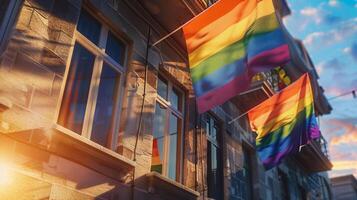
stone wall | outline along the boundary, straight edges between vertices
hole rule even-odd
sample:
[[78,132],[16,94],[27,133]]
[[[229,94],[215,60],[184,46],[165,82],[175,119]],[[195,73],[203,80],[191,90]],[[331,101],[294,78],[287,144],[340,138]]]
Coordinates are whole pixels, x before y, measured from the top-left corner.
[[0,62],[1,77],[0,88],[0,95],[13,103],[13,107],[2,114],[2,120],[9,125],[5,132],[13,132],[48,126],[54,120],[66,65],[72,42],[76,22],[79,15],[81,0],[75,0],[71,1],[51,0],[45,2],[41,1],[29,0],[24,2],[19,14],[18,22],[12,32],[10,41],[6,50],[2,56]]

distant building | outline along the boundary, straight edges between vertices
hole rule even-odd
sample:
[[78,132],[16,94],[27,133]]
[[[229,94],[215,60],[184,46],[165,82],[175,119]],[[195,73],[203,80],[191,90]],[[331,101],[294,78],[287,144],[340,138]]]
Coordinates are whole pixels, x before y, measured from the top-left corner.
[[356,200],[357,198],[357,181],[354,175],[344,175],[346,176],[342,176],[330,178],[333,194],[335,200]]
[[[238,95],[226,103],[198,116],[189,71],[186,51],[181,30],[155,47],[150,45],[213,4],[214,0],[57,0],[0,0],[0,178],[0,199],[37,199],[162,200],[204,199],[229,200],[265,199],[269,200],[332,199],[326,171],[332,168],[326,149],[326,143],[323,137],[303,147],[301,152],[287,159],[280,165],[266,172],[255,152],[255,136],[249,128],[247,117],[243,117],[231,124],[228,122],[274,94],[305,73],[309,73],[312,80],[317,116],[330,113],[332,109],[317,81],[318,76],[308,53],[301,42],[295,39],[285,30],[293,60],[285,66],[278,66],[274,70],[256,75],[249,90]],[[291,12],[284,0],[274,0],[279,20]]]

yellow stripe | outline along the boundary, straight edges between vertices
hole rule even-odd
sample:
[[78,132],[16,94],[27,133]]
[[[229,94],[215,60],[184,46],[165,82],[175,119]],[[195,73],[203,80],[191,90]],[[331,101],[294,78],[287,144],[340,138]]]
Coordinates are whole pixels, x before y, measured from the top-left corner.
[[308,105],[312,104],[313,100],[312,95],[309,96],[301,100],[293,106],[288,110],[277,117],[273,119],[262,127],[258,127],[252,122],[250,123],[253,123],[251,127],[256,127],[256,133],[258,134],[257,139],[261,138],[268,134],[268,133],[273,131],[286,124],[291,122],[297,115],[300,112]]
[[[297,105],[296,101],[299,104],[303,104],[305,100],[305,99],[309,99],[309,100],[313,98],[312,96],[312,92],[310,90],[304,91],[305,92],[304,99],[300,99],[300,97],[303,95],[300,93],[298,93],[278,105],[270,105],[278,108],[281,113],[278,114],[280,115],[286,111],[292,110],[291,109],[292,107]],[[272,112],[271,111],[260,115],[260,116],[253,120],[256,127],[262,127],[267,123],[269,119],[274,119],[271,115]],[[309,89],[307,86],[306,89]]]
[[256,20],[260,18],[274,13],[274,8],[272,0],[264,0],[259,2],[256,8],[248,16],[237,23],[231,26],[225,30],[220,34],[211,40],[201,46],[191,53],[189,55],[190,69],[196,66],[207,58],[213,55],[218,52],[224,48],[237,41],[242,39],[245,35],[248,29],[254,22]]

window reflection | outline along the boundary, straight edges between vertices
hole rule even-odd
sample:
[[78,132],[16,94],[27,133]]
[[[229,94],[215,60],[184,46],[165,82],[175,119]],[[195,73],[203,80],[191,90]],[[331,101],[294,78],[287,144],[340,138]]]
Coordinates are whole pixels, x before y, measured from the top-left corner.
[[158,80],[157,91],[158,95],[165,99],[167,99],[168,93],[168,86],[167,82],[159,77]]
[[116,109],[116,105],[119,91],[120,77],[120,73],[115,70],[110,66],[108,64],[104,63],[101,74],[99,89],[96,105],[92,131],[91,138],[94,141],[104,146],[107,146],[108,136],[112,133],[113,129],[113,123],[114,113]]
[[164,151],[163,150],[164,130],[166,122],[165,114],[166,110],[165,108],[161,107],[159,103],[157,103],[156,106],[154,119],[153,134],[154,139],[153,140],[152,158],[151,171],[155,171],[159,173],[162,173]]
[[177,145],[178,127],[178,119],[175,115],[171,114],[170,119],[170,129],[169,133],[170,137],[170,143],[169,141],[170,146],[169,151],[169,160],[168,169],[169,169],[168,173],[169,177],[175,180],[176,178],[176,164],[177,158]]
[[124,64],[125,46],[125,44],[115,36],[112,32],[108,32],[108,35],[106,47],[106,53],[117,62],[122,65]]
[[182,102],[181,102],[182,100],[180,92],[175,89],[173,89],[171,94],[170,97],[170,102],[173,108],[175,108],[177,110],[181,111],[181,106]]
[[94,59],[94,55],[93,55],[83,47],[77,43],[75,45],[71,63],[64,94],[63,100],[60,111],[59,120],[59,124],[79,134],[81,134],[83,126],[83,122],[86,109],[87,102],[90,85],[93,69]]
[[94,17],[89,14],[86,10],[82,9],[81,12],[77,26],[77,30],[82,34],[88,39],[95,44],[98,44],[99,42],[100,33],[101,29],[101,25]]
[[[181,151],[179,146],[182,135],[183,125],[183,118],[184,114],[181,112],[183,105],[182,100],[184,97],[183,93],[175,89],[176,87],[169,81],[164,79],[163,77],[159,76],[157,80],[157,94],[162,98],[157,98],[156,109],[154,123],[154,130],[153,137],[154,135],[153,150],[153,156],[152,160],[153,164],[159,165],[162,168],[159,168],[161,173],[169,178],[173,180],[179,181],[181,177],[179,173],[180,171],[180,155]],[[158,171],[153,166],[151,171]],[[164,147],[165,152],[161,151]]]

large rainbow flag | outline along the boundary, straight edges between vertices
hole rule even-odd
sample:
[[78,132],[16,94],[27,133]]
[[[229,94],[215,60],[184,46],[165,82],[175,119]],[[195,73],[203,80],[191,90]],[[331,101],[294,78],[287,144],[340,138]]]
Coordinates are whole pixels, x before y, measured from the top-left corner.
[[313,95],[308,74],[304,74],[302,77],[281,91],[249,111],[248,114],[251,129],[257,133],[256,144],[257,151],[260,158],[266,169],[269,169],[279,164],[283,158],[290,154],[298,152],[300,147],[308,143],[312,140],[320,137],[320,132],[317,123],[314,111]]
[[251,82],[251,78],[255,73],[264,71],[284,64],[290,60],[290,56],[289,49],[284,36],[283,31],[276,16],[274,6],[272,0],[220,0],[208,9],[188,23],[183,28],[189,59],[192,80],[198,106],[198,111],[201,113],[223,103],[249,87]]

